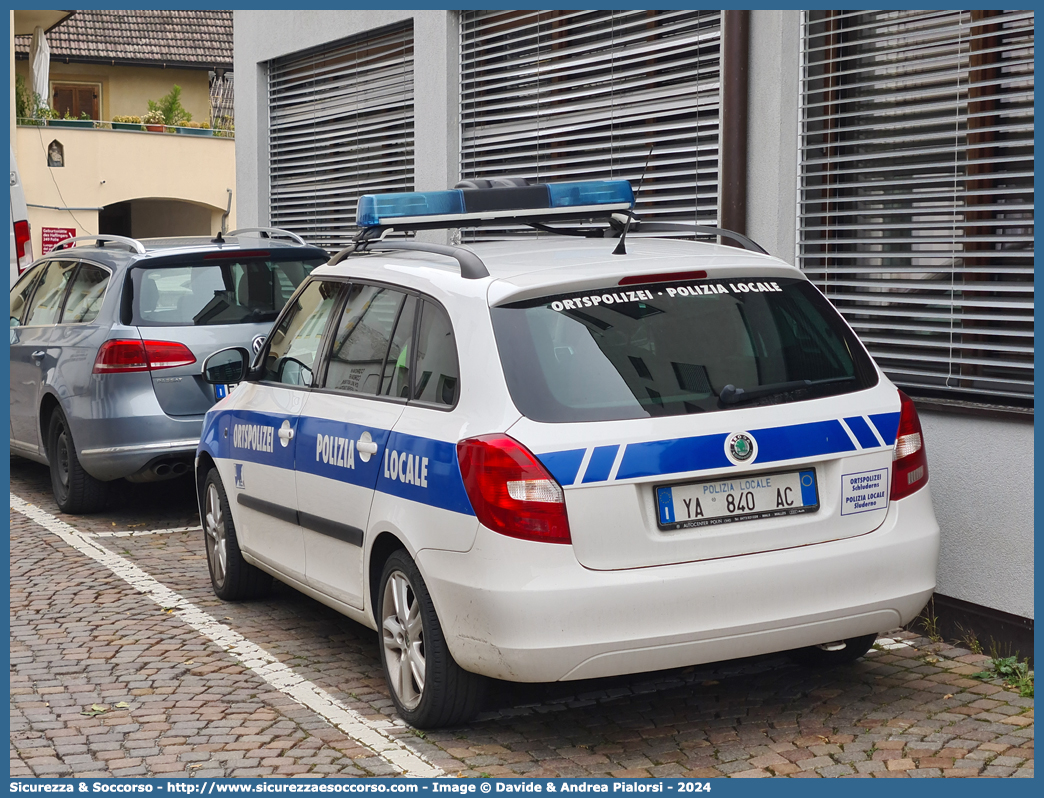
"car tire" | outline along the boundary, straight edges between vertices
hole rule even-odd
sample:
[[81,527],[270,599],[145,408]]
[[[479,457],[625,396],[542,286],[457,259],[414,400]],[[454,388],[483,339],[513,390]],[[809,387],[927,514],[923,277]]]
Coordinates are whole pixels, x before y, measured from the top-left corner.
[[[813,646],[796,650],[789,652],[789,656],[796,662],[809,667],[820,668],[828,668],[838,666],[852,662],[866,654],[873,645],[877,638],[877,633],[864,636],[846,639],[840,642],[844,643],[844,648],[829,650],[823,646]],[[836,644],[824,644],[832,646]]]
[[109,494],[109,484],[93,477],[85,471],[79,461],[72,435],[66,416],[60,408],[56,408],[49,419],[47,437],[47,451],[53,494],[58,507],[63,513],[82,514],[98,512],[104,508]]
[[458,724],[466,721],[479,711],[487,682],[485,678],[462,669],[452,657],[426,585],[415,563],[404,550],[398,550],[387,559],[381,577],[376,613],[379,623],[381,661],[388,687],[400,717],[415,728],[428,729]]
[[216,468],[212,468],[207,475],[203,490],[203,528],[208,567],[214,592],[221,600],[232,601],[263,596],[270,589],[272,577],[260,569],[246,562],[241,552],[227,496]]

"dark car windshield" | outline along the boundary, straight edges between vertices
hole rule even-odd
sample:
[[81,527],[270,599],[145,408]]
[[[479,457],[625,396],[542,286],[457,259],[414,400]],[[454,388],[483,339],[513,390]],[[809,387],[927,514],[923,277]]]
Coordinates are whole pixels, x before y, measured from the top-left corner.
[[254,257],[209,259],[167,264],[143,265],[132,269],[133,298],[132,303],[133,323],[140,326],[201,326],[273,321],[294,291],[315,267],[325,262],[325,258],[283,260]]
[[517,408],[529,419],[550,422],[590,421],[680,415],[796,401],[858,390],[877,384],[877,374],[865,351],[828,301],[806,280],[753,278],[738,280],[704,280],[616,287],[544,297],[490,309],[507,384]]

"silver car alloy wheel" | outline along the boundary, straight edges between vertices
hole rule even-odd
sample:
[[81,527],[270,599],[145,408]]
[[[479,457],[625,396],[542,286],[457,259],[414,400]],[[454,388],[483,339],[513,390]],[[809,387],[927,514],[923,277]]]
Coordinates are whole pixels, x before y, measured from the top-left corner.
[[215,582],[221,585],[224,581],[227,565],[227,540],[221,498],[215,483],[207,484],[205,514],[205,525],[208,559],[212,566]]
[[408,709],[414,709],[421,701],[424,689],[426,666],[425,662],[423,625],[420,614],[420,602],[408,578],[403,572],[396,570],[390,574],[385,584],[382,605],[382,633],[385,658],[390,684],[402,705]]

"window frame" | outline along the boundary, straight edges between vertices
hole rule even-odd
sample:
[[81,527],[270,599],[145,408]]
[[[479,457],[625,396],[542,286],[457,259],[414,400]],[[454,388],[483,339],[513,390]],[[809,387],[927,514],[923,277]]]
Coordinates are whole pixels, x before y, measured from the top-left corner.
[[[76,258],[66,258],[56,257],[47,259],[45,267],[33,288],[31,296],[27,301],[22,316],[22,323],[18,326],[28,328],[35,328],[54,327],[59,325],[64,314],[64,309],[72,283],[79,268],[80,260]],[[27,324],[29,312],[33,307],[36,297],[41,287],[42,279],[46,274],[51,265],[57,263],[73,263],[73,270],[62,292],[61,300],[57,310],[55,320],[44,324]]]
[[[76,268],[70,280],[63,302],[59,319],[56,325],[86,325],[98,323],[102,309],[112,285],[114,273],[113,269],[103,264],[87,259],[78,259]],[[100,301],[98,315],[90,321],[85,322],[79,321],[66,321],[65,316],[68,300],[71,294],[71,289],[84,265],[94,266],[107,273],[106,286]]]
[[[317,357],[321,357],[320,369],[316,370],[317,384],[307,389],[315,392],[342,397],[373,400],[448,412],[455,410],[459,404],[461,392],[458,388],[453,406],[420,401],[415,399],[372,393],[360,393],[325,387],[330,359],[330,352],[336,327],[340,322],[351,286],[358,285],[381,287],[400,292],[405,298],[413,297],[419,302],[429,302],[441,309],[449,320],[459,369],[460,359],[456,342],[457,338],[451,315],[443,303],[426,293],[406,286],[378,280],[360,279],[343,276],[323,276],[324,280],[344,283],[338,303],[332,312]],[[409,394],[413,396],[416,365],[417,339],[421,314],[415,311],[410,337],[410,359]],[[404,302],[400,303],[392,333],[394,338]],[[388,348],[386,350],[381,369],[382,376],[388,361]],[[302,285],[302,289],[312,279],[321,279],[309,277]],[[272,327],[273,331],[282,320],[281,316]],[[264,355],[259,352],[257,363],[262,362]],[[267,353],[268,347],[267,341],[261,353]]]

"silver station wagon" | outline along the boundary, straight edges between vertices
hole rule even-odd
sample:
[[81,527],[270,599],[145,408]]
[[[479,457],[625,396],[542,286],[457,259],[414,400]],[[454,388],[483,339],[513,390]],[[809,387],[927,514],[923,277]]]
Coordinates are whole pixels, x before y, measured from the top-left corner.
[[230,346],[260,347],[279,311],[315,266],[325,262],[328,254],[287,232],[254,227],[221,236],[138,240],[111,235],[67,239],[29,268],[11,289],[10,332],[10,444],[12,453],[50,466],[54,498],[63,513],[88,513],[104,507],[112,480],[156,481],[175,477],[190,471],[205,412],[233,386],[205,384],[200,375],[200,363],[214,351]]

